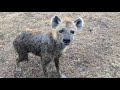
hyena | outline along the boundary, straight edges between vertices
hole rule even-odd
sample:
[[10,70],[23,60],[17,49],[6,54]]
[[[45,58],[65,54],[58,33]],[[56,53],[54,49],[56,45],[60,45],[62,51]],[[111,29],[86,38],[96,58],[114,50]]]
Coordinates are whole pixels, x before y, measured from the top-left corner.
[[61,20],[61,18],[57,16],[54,16],[51,20],[51,30],[43,30],[39,31],[33,30],[25,31],[18,35],[16,39],[13,42],[14,47],[16,51],[18,54],[18,58],[16,60],[16,70],[21,70],[20,63],[20,62],[24,61],[28,61],[28,53],[32,53],[36,55],[41,57],[41,62],[43,70],[45,77],[48,77],[47,69],[47,65],[53,60],[55,64],[56,70],[59,78],[60,76],[61,78],[61,74],[59,68],[59,59],[60,57],[63,53],[66,47],[72,42],[74,38],[75,32],[79,31],[83,28],[84,24],[84,23],[83,19],[79,17],[74,20],[71,21],[67,20]]

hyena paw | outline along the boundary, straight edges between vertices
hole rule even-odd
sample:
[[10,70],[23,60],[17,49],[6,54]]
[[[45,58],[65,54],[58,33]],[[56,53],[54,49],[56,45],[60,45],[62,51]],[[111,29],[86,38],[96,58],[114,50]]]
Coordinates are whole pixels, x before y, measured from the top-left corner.
[[20,67],[16,67],[16,71],[20,71],[18,72],[22,71]]
[[59,74],[60,78],[67,78],[65,75],[60,72],[62,71],[59,71]]
[[63,74],[61,74],[61,78],[68,78]]

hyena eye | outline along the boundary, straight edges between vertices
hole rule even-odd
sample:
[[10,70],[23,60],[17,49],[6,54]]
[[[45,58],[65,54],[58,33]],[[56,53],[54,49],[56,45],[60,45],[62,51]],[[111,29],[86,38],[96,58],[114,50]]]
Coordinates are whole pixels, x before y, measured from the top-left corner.
[[69,31],[73,34],[74,34],[74,31],[73,30]]
[[59,33],[63,33],[64,32],[63,28],[62,30],[59,30]]

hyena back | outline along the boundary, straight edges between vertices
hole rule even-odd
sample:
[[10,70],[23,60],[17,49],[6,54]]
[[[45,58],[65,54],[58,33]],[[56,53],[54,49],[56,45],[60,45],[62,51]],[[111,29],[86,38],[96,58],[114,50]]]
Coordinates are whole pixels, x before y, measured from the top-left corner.
[[58,76],[61,77],[61,74],[59,68],[59,59],[66,47],[73,41],[75,33],[75,31],[77,31],[81,30],[84,24],[84,23],[82,19],[83,18],[79,18],[74,21],[70,21],[66,20],[67,21],[62,21],[58,16],[54,16],[51,20],[51,25],[52,29],[50,30],[44,31],[33,31],[35,30],[29,31],[25,31],[20,34],[14,41],[13,43],[14,47],[18,54],[18,58],[16,60],[17,70],[20,70],[20,62],[24,61],[28,61],[28,53],[30,53],[30,52],[36,55],[41,57],[41,61],[43,70],[45,77],[48,77],[47,69],[47,65],[51,62],[50,61],[54,60],[56,69],[57,71]]

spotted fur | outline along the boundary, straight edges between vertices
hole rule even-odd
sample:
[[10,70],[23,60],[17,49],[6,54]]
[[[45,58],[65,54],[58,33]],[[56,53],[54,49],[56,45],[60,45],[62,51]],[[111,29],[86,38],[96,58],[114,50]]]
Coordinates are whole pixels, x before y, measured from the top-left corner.
[[[80,27],[76,25],[78,24],[82,25],[83,23],[83,22],[80,18],[79,21],[78,19],[79,23],[68,21],[62,21],[58,16],[54,16],[51,21],[52,29],[50,30],[35,30],[29,29],[25,31],[18,35],[16,39],[15,39],[13,43],[14,47],[18,54],[18,57],[16,61],[17,67],[17,69],[20,68],[20,62],[24,61],[28,61],[28,53],[30,53],[30,52],[36,55],[41,57],[41,61],[43,70],[45,76],[48,77],[47,69],[47,65],[53,60],[55,62],[55,66],[59,77],[61,77],[61,74],[59,68],[59,59],[65,49],[68,45],[65,45],[64,39],[68,39],[71,41],[68,43],[72,42],[73,38],[73,36],[75,35],[71,34],[70,30],[77,31],[79,27],[81,29],[83,26]],[[64,29],[64,32],[62,33],[60,33],[60,29],[61,30]]]

